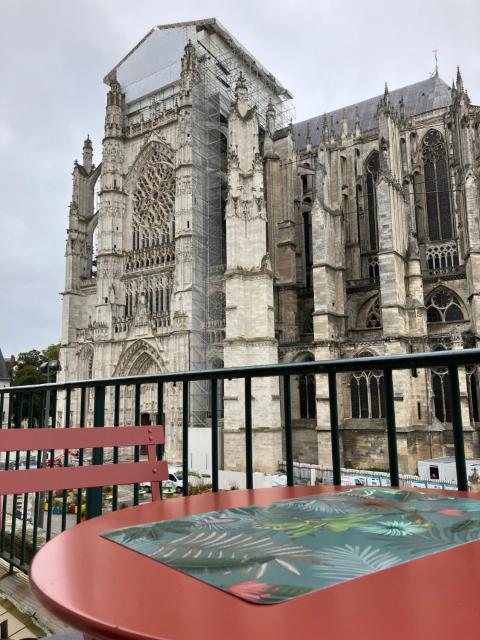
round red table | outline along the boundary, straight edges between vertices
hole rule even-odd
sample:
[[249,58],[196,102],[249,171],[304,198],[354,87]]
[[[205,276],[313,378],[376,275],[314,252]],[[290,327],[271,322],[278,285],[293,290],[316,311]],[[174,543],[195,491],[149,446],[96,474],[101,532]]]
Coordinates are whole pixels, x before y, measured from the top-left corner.
[[318,638],[367,640],[413,640],[431,637],[441,639],[477,637],[480,629],[480,608],[478,596],[480,581],[480,542],[472,542],[360,578],[339,584],[280,604],[262,605],[249,603],[106,539],[98,534],[112,529],[250,504],[265,505],[272,501],[327,491],[334,491],[333,487],[294,487],[221,492],[155,502],[110,513],[75,526],[54,538],[36,554],[31,567],[30,578],[33,589],[46,608],[72,626],[95,638],[108,639],[219,640],[313,640]]

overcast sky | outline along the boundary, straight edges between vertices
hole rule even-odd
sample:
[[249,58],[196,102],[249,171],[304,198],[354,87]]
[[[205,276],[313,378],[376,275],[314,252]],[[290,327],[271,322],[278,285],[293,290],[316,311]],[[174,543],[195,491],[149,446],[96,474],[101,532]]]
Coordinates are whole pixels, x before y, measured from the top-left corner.
[[472,101],[480,105],[480,2],[476,0],[361,0],[235,0],[15,0],[0,0],[0,347],[6,357],[33,348],[42,348],[61,339],[61,293],[64,279],[64,255],[68,205],[71,198],[71,172],[74,159],[81,159],[82,142],[88,132],[93,140],[95,164],[100,163],[106,89],[102,77],[156,24],[215,17],[293,93],[297,121],[383,93],[385,80],[392,90],[428,77],[434,68],[433,49],[438,48],[440,76],[449,83],[459,64]]

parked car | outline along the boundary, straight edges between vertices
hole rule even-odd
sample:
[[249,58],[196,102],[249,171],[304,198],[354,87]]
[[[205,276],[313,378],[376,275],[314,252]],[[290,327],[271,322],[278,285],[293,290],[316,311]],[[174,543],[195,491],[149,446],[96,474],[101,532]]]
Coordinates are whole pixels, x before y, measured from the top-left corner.
[[[164,488],[173,487],[177,493],[181,493],[183,489],[183,481],[182,479],[183,475],[181,470],[175,467],[169,467],[169,476],[168,480],[163,482]],[[150,482],[143,482],[139,485],[145,488],[147,492],[151,493],[151,486]]]

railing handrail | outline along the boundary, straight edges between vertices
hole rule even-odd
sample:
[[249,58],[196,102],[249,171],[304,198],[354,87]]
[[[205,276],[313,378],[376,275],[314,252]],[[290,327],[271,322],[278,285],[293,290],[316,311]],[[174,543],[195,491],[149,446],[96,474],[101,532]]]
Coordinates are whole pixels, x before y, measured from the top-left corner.
[[421,353],[401,354],[382,356],[314,361],[280,364],[271,364],[243,367],[195,370],[180,372],[158,373],[129,376],[92,379],[7,387],[0,388],[0,395],[13,393],[52,389],[62,390],[70,388],[143,384],[165,382],[176,382],[221,379],[253,378],[260,377],[294,375],[309,373],[326,374],[330,372],[341,373],[363,370],[380,370],[389,371],[405,369],[456,366],[464,366],[480,364],[480,349],[475,348]]

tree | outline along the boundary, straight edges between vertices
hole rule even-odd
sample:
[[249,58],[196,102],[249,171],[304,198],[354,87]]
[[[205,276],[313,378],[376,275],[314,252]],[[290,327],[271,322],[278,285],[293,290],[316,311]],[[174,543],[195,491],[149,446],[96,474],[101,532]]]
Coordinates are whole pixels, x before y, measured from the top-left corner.
[[[47,383],[47,376],[42,373],[40,369],[40,365],[51,360],[58,360],[60,344],[53,344],[40,351],[35,349],[25,352],[19,353],[17,358],[10,358],[10,367],[12,378],[11,386],[36,385]],[[27,418],[31,410],[34,423],[38,424],[42,410],[42,402],[41,398],[42,394],[38,393],[29,394],[28,392],[18,397],[16,394],[12,395],[12,416],[13,424],[17,424],[23,418]],[[21,408],[19,404],[20,397],[22,398]],[[30,397],[32,400],[32,405],[30,405]],[[50,401],[53,402],[53,395]]]
[[47,382],[47,378],[40,370],[40,365],[45,362],[59,359],[60,344],[53,344],[40,351],[36,349],[20,353],[15,360],[12,372],[12,386],[18,386],[36,384],[42,384]]

